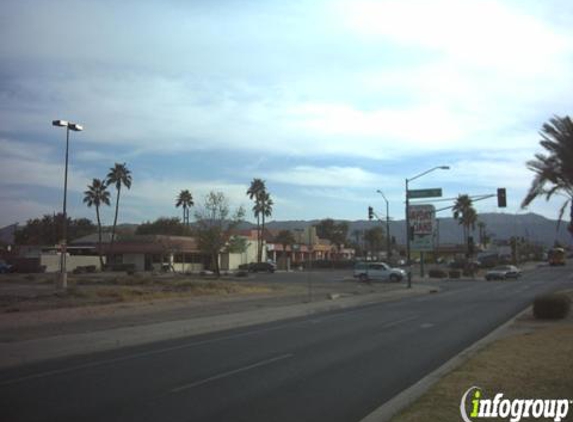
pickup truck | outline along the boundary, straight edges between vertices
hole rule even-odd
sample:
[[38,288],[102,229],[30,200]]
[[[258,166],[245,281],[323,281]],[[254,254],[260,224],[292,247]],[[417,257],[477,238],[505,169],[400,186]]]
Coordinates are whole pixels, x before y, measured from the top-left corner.
[[374,281],[386,281],[399,282],[407,277],[406,271],[400,268],[391,268],[388,264],[381,262],[367,262],[363,263],[357,263],[354,268],[354,277],[363,282]]

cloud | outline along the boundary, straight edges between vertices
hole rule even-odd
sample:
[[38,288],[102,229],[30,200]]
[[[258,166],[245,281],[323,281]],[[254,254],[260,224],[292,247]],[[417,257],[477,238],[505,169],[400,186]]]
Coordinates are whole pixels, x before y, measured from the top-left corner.
[[[0,158],[0,186],[38,186],[49,188],[62,189],[64,181],[64,162],[58,163],[53,162],[50,156],[51,148],[33,143],[8,140],[3,139],[0,143],[5,153]],[[80,168],[70,165],[68,169],[68,190],[73,191],[83,191],[91,178]]]
[[307,166],[296,166],[292,168],[265,173],[265,178],[273,182],[291,185],[306,186],[339,187],[345,186],[358,187],[372,186],[377,184],[382,179],[379,175],[369,172],[357,167],[351,167],[329,166],[325,167]]

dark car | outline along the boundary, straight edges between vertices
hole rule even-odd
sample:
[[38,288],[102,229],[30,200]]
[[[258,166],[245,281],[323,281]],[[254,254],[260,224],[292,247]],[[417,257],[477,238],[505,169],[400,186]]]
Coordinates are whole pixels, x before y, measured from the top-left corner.
[[253,272],[265,272],[274,273],[276,269],[275,265],[269,262],[262,262],[260,263],[253,263],[249,264],[248,269],[248,271]]
[[5,274],[3,273],[8,273],[13,272],[13,266],[9,264],[2,260],[0,260],[0,273]]

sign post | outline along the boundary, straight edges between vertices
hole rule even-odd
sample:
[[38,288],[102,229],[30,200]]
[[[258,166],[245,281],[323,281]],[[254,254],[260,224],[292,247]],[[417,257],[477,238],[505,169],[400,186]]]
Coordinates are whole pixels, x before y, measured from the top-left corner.
[[423,278],[424,275],[424,251],[433,251],[433,241],[432,237],[434,232],[436,211],[434,205],[428,204],[424,204],[422,205],[410,205],[409,210],[409,219],[413,237],[411,245],[411,249],[420,252],[420,273]]

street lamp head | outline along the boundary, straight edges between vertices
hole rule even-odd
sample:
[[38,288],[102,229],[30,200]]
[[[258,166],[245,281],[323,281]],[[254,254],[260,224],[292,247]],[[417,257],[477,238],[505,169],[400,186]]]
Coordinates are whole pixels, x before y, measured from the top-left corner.
[[78,124],[73,123],[69,123],[68,126],[70,130],[77,131],[82,131],[84,127]]
[[450,168],[450,166],[440,166],[439,168],[443,170],[449,170]]
[[69,123],[67,121],[63,120],[53,120],[52,123],[53,126],[63,127],[67,127]]

